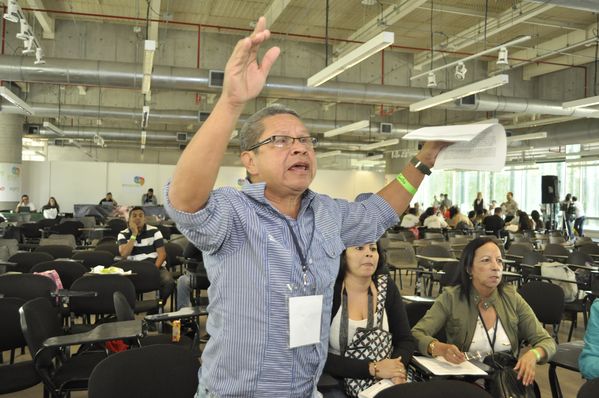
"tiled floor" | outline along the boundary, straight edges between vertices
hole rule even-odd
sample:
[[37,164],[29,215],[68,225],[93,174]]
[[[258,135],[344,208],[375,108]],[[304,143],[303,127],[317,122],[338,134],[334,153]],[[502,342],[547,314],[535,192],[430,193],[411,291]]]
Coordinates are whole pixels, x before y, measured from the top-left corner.
[[[558,368],[557,373],[564,398],[575,398],[580,386],[585,382],[581,378],[580,374],[570,371]],[[537,375],[536,379],[540,387],[541,391],[543,397],[551,397],[551,393],[548,381],[548,365],[540,365],[537,369]],[[12,394],[3,395],[3,397],[10,398],[40,398],[43,396],[41,383],[27,390]],[[574,331],[573,340],[579,340],[583,338],[584,334],[582,316],[581,315],[578,329]],[[563,322],[559,335],[560,341],[565,342],[567,339],[567,332],[570,326],[569,322]],[[402,292],[404,295],[413,294],[413,289],[406,283]],[[88,396],[86,392],[76,392],[71,395],[72,398],[79,398]],[[25,355],[19,355],[17,360],[29,360],[29,355],[27,351]],[[7,359],[5,354],[5,360]]]

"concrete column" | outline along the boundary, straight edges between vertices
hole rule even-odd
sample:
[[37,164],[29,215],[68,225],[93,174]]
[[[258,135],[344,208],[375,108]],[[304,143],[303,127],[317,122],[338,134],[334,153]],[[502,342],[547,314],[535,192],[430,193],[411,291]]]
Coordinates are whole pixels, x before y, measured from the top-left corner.
[[22,136],[23,126],[25,119],[24,115],[4,113],[0,112],[0,210],[10,209],[14,209],[19,200],[21,195],[22,149]]

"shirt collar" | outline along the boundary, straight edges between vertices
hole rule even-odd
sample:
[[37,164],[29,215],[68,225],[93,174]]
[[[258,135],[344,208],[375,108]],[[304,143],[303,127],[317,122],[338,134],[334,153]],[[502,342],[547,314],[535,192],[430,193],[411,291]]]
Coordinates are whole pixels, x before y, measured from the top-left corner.
[[481,298],[475,288],[471,285],[471,290],[470,295],[474,303],[478,306],[479,302],[484,301],[488,303],[493,306],[498,299],[499,296],[498,289],[495,289],[489,298],[485,299]]
[[[258,202],[267,205],[272,206],[265,196],[266,183],[264,182],[252,183],[246,179],[241,189],[243,193]],[[300,212],[311,203],[312,199],[316,196],[315,192],[307,188],[302,195],[302,199],[301,203]]]

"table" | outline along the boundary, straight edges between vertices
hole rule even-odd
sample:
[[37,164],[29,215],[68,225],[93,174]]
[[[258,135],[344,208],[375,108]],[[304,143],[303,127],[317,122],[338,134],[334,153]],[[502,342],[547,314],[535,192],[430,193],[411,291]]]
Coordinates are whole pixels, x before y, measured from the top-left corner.
[[131,321],[113,322],[101,324],[97,326],[93,329],[87,332],[61,336],[51,337],[42,342],[44,347],[61,347],[73,345],[88,344],[121,339],[138,339],[143,337],[142,323],[141,320],[133,320]]
[[156,322],[161,321],[165,321],[177,319],[182,319],[208,315],[207,308],[206,306],[197,306],[193,307],[186,307],[174,312],[162,313],[160,314],[146,315],[144,319],[148,321]]
[[455,258],[451,257],[433,257],[421,255],[416,255],[417,258],[421,259],[435,263],[444,262],[442,263],[449,262],[459,262],[459,260]]
[[407,296],[402,296],[402,299],[407,302],[434,302],[435,300],[436,299],[431,297],[427,297],[412,295],[405,295]]
[[559,344],[556,353],[549,362],[549,368],[548,372],[550,385],[553,398],[563,398],[556,371],[556,367],[561,367],[572,371],[579,372],[578,359],[584,345],[584,341],[580,340],[581,341],[575,341]]
[[104,231],[109,231],[112,229],[105,227],[88,227],[86,228],[80,228],[77,230],[88,233],[87,236],[88,241],[94,239],[94,234],[99,231],[97,238],[102,240]]

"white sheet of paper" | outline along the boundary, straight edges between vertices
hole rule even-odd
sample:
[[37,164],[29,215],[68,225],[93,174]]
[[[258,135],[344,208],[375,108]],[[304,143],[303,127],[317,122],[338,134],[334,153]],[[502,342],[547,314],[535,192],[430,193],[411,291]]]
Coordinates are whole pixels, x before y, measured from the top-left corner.
[[507,141],[505,130],[502,125],[494,123],[440,126],[422,128],[411,132],[402,137],[401,139],[426,141],[435,140],[454,142],[454,144],[442,150],[437,157],[434,169],[450,169],[492,171],[500,171],[504,168],[507,151]]
[[460,364],[454,364],[447,361],[444,358],[440,357],[433,358],[420,356],[414,356],[412,359],[419,363],[435,375],[479,375],[483,376],[488,374],[487,373],[475,365],[468,361],[465,361]]
[[323,300],[323,295],[314,295],[310,296],[289,297],[289,344],[290,348],[294,348],[302,346],[320,343],[320,338]]

